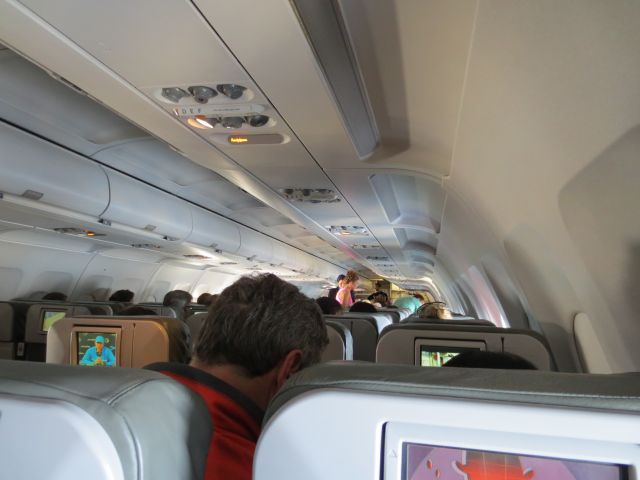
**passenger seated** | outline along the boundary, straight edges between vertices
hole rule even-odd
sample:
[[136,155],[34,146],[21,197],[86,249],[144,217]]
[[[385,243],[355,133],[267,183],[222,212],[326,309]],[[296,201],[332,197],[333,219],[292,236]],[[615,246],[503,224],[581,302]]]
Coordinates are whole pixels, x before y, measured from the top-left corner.
[[173,290],[166,294],[163,300],[163,306],[167,306],[173,308],[176,313],[177,318],[184,321],[187,310],[187,306],[191,303],[192,299],[192,295],[188,292],[181,290]]
[[452,319],[452,315],[446,306],[443,302],[431,302],[423,305],[416,311],[417,315],[421,318],[428,318],[433,319],[448,320]]
[[43,300],[56,301],[65,302],[67,301],[67,297],[68,296],[63,293],[59,292],[50,292],[43,296],[42,299]]
[[317,299],[316,298],[316,302],[319,306],[323,314],[332,315],[338,314],[341,311],[342,307],[338,301],[334,298],[326,297],[321,297]]
[[349,310],[349,312],[357,312],[372,313],[376,313],[377,311],[376,307],[369,303],[364,301],[359,301],[355,303],[354,303]]
[[118,316],[156,316],[156,312],[150,309],[138,305],[134,305],[126,308],[119,312]]
[[199,305],[204,305],[208,306],[211,304],[213,296],[210,294],[205,292],[200,295],[197,299],[196,303]]
[[238,479],[251,480],[253,457],[266,405],[291,375],[304,368],[320,361],[321,355],[328,343],[327,330],[320,310],[316,303],[301,293],[298,288],[270,273],[254,277],[242,277],[222,292],[203,323],[194,350],[194,357],[190,365],[163,363],[151,365],[147,368],[164,373],[198,393],[207,403],[214,429],[207,460],[206,480]]
[[513,353],[484,351],[478,350],[470,350],[461,353],[444,364],[444,367],[484,368],[491,369],[513,369],[536,370],[536,367],[529,361]]
[[367,297],[367,301],[368,299],[372,304],[376,303],[380,304],[381,307],[387,307],[388,305],[388,296],[385,292],[381,291],[377,291]]
[[131,303],[135,295],[131,290],[122,289],[115,292],[109,297],[109,301],[125,303]]
[[419,299],[412,296],[405,296],[399,298],[395,300],[394,304],[397,308],[401,308],[410,309],[411,313],[415,313],[416,311],[422,304]]

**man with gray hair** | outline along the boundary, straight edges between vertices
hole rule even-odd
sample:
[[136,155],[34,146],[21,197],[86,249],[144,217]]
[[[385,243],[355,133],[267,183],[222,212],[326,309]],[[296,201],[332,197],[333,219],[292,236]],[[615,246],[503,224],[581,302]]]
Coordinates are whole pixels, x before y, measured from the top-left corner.
[[257,440],[260,433],[263,414],[269,402],[291,375],[319,361],[328,341],[326,327],[320,309],[314,301],[301,293],[298,288],[269,273],[257,276],[241,278],[221,293],[204,321],[195,345],[194,356],[190,365],[164,363],[151,365],[147,368],[161,372],[173,378],[199,394],[208,406],[214,429],[209,449],[205,480],[235,479],[251,480],[253,456]]
[[163,300],[163,306],[167,306],[172,308],[176,313],[178,319],[184,320],[187,312],[187,306],[191,303],[192,299],[192,295],[188,292],[181,290],[173,290],[166,294]]

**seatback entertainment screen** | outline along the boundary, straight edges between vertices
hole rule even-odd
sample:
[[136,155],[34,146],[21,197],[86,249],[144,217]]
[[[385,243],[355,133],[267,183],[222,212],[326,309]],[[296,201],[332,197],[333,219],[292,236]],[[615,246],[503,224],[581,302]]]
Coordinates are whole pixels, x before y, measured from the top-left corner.
[[53,310],[42,310],[41,317],[41,331],[46,332],[50,329],[53,324],[65,317],[67,311]]
[[109,367],[118,366],[117,333],[107,332],[84,332],[76,331],[77,347],[77,364],[87,366],[102,366]]
[[471,350],[477,350],[479,349],[460,347],[434,347],[426,345],[422,345],[420,348],[420,366],[427,367],[442,367],[445,363],[463,352]]
[[402,480],[529,480],[628,480],[628,467],[620,465],[561,459],[464,449],[409,443],[403,443],[403,451]]

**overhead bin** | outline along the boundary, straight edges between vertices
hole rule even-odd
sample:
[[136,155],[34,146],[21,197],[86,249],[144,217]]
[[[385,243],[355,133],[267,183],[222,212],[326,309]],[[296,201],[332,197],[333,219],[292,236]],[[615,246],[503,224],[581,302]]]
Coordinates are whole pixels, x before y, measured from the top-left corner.
[[108,207],[102,215],[103,219],[154,233],[166,237],[170,240],[183,240],[192,232],[192,214],[189,203],[120,173],[111,170],[107,170],[111,194],[111,200]]
[[257,261],[266,262],[271,262],[273,257],[273,243],[271,238],[248,228],[243,226],[239,226],[240,230],[240,247],[237,254],[249,259],[253,259]]
[[0,122],[0,143],[2,150],[0,157],[0,191],[38,201],[54,206],[97,217],[106,209],[109,202],[109,186],[105,172],[100,166],[85,158],[8,125]]
[[233,222],[225,218],[195,206],[190,206],[193,222],[193,227],[191,232],[187,238],[188,241],[195,244],[221,250],[228,253],[236,253],[240,247],[240,232],[238,226]]

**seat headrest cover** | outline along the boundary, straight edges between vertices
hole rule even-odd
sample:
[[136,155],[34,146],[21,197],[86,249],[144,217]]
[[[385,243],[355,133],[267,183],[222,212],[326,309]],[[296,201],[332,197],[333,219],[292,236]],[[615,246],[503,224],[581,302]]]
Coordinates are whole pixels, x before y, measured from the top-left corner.
[[84,410],[100,424],[111,439],[122,463],[125,478],[139,480],[156,480],[160,478],[203,479],[212,428],[207,408],[201,398],[170,378],[159,373],[137,369],[67,366],[25,362],[0,361],[0,394],[8,394],[16,398],[57,400],[70,403]]
[[291,377],[270,403],[265,416],[264,423],[282,406],[294,397],[313,390],[325,389],[421,396],[442,397],[502,402],[634,412],[640,412],[640,373],[600,375],[549,372],[539,371],[454,368],[429,368],[410,366],[386,365],[352,362],[332,362],[311,367]]

